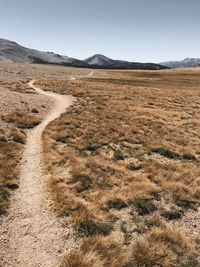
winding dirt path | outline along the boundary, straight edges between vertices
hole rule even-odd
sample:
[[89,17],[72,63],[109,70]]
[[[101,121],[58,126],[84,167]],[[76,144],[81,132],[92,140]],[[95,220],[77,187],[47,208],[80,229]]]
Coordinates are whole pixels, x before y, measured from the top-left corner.
[[[48,116],[43,120],[41,124],[28,132],[27,136],[27,140],[21,164],[20,186],[12,198],[11,205],[10,215],[6,218],[6,222],[2,223],[5,227],[5,231],[8,236],[8,250],[3,257],[4,266],[35,267],[51,267],[55,266],[67,247],[70,247],[69,240],[66,239],[67,231],[62,227],[61,222],[56,216],[49,211],[48,204],[45,197],[44,180],[44,174],[40,165],[41,147],[41,139],[42,133],[47,125],[52,121],[59,117],[73,102],[73,96],[62,96],[54,93],[46,92],[35,86],[33,80],[28,84],[39,94],[45,95],[49,99],[53,100],[54,105]],[[7,224],[8,226],[6,231]]]

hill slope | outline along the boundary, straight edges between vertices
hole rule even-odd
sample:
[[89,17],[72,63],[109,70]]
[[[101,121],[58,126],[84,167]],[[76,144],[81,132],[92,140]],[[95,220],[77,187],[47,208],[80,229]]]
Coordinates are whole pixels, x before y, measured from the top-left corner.
[[131,62],[119,60],[114,60],[107,57],[103,55],[97,54],[82,61],[80,60],[57,54],[50,52],[44,52],[33,49],[27,48],[20,45],[15,42],[7,40],[0,38],[0,60],[13,62],[26,63],[50,64],[54,64],[67,66],[78,67],[100,68],[109,69],[141,69],[156,70],[168,68],[157,64],[151,63],[143,63]]
[[161,65],[172,68],[182,68],[195,67],[199,67],[200,65],[200,58],[187,58],[181,61],[172,61],[164,62],[160,63]]
[[70,58],[66,56],[62,56],[58,54],[56,54],[52,52],[44,52],[33,49],[30,49],[22,46],[14,42],[0,38],[0,60],[15,62],[24,63],[43,63],[60,64],[64,64],[77,65],[75,64],[85,65],[84,63],[76,59]]

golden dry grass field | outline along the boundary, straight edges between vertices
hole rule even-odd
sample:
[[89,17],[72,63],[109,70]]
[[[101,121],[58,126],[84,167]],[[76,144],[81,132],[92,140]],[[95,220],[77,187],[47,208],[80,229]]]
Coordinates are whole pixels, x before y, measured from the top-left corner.
[[88,267],[111,266],[115,267],[142,266],[199,266],[200,246],[200,212],[199,208],[200,192],[200,135],[200,82],[199,69],[193,70],[141,71],[107,72],[102,76],[97,72],[93,78],[87,78],[74,81],[63,79],[52,79],[42,80],[37,82],[43,89],[52,90],[61,94],[71,94],[76,97],[76,103],[58,119],[51,123],[46,129],[43,135],[43,145],[45,166],[48,177],[48,187],[53,208],[59,216],[66,218],[66,225],[73,225],[77,242],[79,248],[63,259],[62,267],[74,266]]
[[[46,128],[42,135],[43,155],[42,166],[47,176],[46,185],[51,208],[62,222],[67,239],[72,240],[65,254],[61,259],[59,267],[144,267],[159,266],[200,267],[200,80],[199,69],[152,71],[95,71],[93,77],[77,78],[88,74],[90,70],[38,65],[29,65],[6,63],[0,62],[0,102],[1,106],[0,127],[0,216],[9,213],[10,197],[15,189],[19,188],[20,168],[20,161],[26,139],[26,134],[43,120],[51,108],[51,102],[43,96],[36,94],[26,83],[33,79],[37,81],[34,83],[42,89],[64,95],[73,95],[76,99],[73,105],[57,119],[51,122]],[[77,80],[69,79],[72,75]]]

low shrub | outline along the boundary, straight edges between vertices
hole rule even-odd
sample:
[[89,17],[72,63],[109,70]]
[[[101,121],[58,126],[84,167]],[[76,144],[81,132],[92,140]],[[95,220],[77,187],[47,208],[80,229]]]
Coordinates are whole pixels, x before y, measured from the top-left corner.
[[108,210],[109,209],[113,209],[111,208],[118,210],[120,210],[127,207],[127,205],[123,200],[119,199],[115,199],[113,200],[109,200],[107,203]]
[[139,215],[146,215],[151,213],[157,210],[157,208],[153,202],[153,200],[151,199],[136,199],[133,203]]
[[91,220],[87,220],[82,222],[81,222],[78,227],[78,232],[83,238],[83,236],[88,237],[96,235],[101,235],[106,236],[110,234],[112,230],[112,227],[104,223],[94,222],[96,221]]
[[77,189],[77,192],[80,193],[91,188],[92,182],[91,178],[87,175],[79,175],[75,177],[75,181],[80,183],[80,185]]

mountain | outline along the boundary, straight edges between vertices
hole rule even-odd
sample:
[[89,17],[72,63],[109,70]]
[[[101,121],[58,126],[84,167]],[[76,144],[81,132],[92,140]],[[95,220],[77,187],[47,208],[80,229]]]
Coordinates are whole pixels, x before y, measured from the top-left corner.
[[95,54],[95,55],[84,60],[83,61],[92,67],[97,68],[116,69],[146,69],[153,70],[166,69],[166,67],[158,64],[151,63],[147,63],[131,62],[120,60],[114,60],[103,55],[99,54]]
[[172,61],[164,62],[160,63],[161,65],[172,68],[184,68],[195,67],[199,67],[200,65],[200,59],[198,58],[187,58],[181,61]]
[[88,64],[90,65],[101,66],[105,67],[106,66],[112,65],[116,62],[115,61],[103,55],[99,54],[96,54],[84,60],[83,61]]
[[54,52],[44,52],[33,49],[31,49],[24,47],[20,45],[15,42],[7,40],[0,38],[0,60],[23,63],[30,63],[51,64],[69,65],[80,66],[78,65],[83,66],[87,65],[83,62],[79,60],[53,53]]
[[107,57],[103,55],[97,54],[82,61],[77,59],[62,55],[56,54],[52,52],[44,52],[33,49],[27,48],[18,44],[18,43],[0,38],[0,60],[13,62],[24,63],[50,64],[53,64],[65,66],[93,68],[118,69],[139,69],[156,70],[168,68],[158,64],[150,63],[145,63],[131,62],[119,60],[114,60]]

